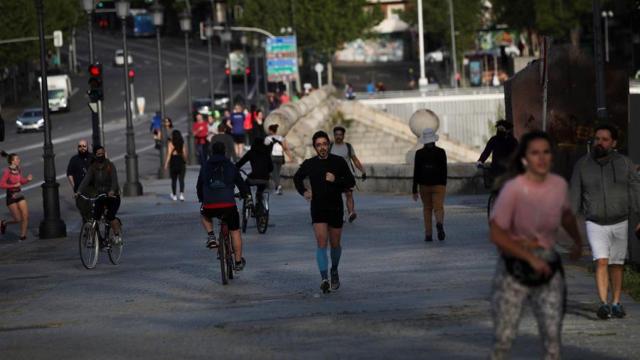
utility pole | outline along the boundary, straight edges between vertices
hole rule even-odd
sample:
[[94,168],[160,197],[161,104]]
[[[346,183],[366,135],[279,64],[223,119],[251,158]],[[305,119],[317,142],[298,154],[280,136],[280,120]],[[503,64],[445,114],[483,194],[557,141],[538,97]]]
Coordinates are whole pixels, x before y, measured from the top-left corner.
[[425,50],[424,43],[424,33],[423,10],[423,4],[422,0],[418,0],[418,26],[419,50],[420,72],[419,87],[420,91],[425,91],[428,84],[428,81],[426,77],[425,66],[425,58],[424,54]]
[[596,87],[596,113],[598,120],[606,120],[608,117],[608,113],[606,104],[605,91],[604,66],[603,59],[601,19],[601,9],[599,0],[593,0],[592,6],[593,16],[594,46],[594,55]]

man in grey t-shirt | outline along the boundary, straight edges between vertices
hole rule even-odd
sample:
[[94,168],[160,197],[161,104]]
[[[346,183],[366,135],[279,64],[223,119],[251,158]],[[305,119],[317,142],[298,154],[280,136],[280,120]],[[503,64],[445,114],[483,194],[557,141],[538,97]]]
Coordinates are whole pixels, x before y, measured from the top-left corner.
[[[356,155],[352,145],[344,141],[346,129],[340,126],[337,126],[333,129],[334,141],[331,145],[330,153],[344,158],[355,177],[355,167],[361,172],[363,181],[366,181],[366,172],[362,164]],[[357,215],[355,212],[355,205],[353,195],[353,189],[345,189],[346,204],[348,213],[348,221],[352,222],[356,219]]]

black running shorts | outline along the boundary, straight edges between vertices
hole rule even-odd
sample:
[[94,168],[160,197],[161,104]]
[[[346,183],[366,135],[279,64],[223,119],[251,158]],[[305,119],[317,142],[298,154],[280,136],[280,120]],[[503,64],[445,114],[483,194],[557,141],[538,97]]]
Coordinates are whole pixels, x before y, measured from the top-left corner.
[[342,228],[344,220],[344,212],[342,209],[338,210],[334,210],[314,209],[312,207],[311,212],[312,224],[320,223],[324,223],[328,224],[332,228]]
[[213,218],[217,218],[224,219],[230,231],[235,231],[240,229],[240,220],[238,210],[236,206],[232,207],[212,209],[201,207],[200,213],[203,216],[210,219]]

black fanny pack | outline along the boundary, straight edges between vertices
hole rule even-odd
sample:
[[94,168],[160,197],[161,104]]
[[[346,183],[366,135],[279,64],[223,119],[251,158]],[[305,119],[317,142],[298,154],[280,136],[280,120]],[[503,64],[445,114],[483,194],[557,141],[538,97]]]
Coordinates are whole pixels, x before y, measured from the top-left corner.
[[542,250],[533,252],[547,262],[551,270],[551,274],[547,276],[536,272],[529,264],[529,263],[520,259],[502,254],[502,258],[504,262],[507,273],[513,277],[519,282],[524,285],[532,287],[540,286],[548,283],[558,271],[563,272],[562,262],[558,253],[552,250]]

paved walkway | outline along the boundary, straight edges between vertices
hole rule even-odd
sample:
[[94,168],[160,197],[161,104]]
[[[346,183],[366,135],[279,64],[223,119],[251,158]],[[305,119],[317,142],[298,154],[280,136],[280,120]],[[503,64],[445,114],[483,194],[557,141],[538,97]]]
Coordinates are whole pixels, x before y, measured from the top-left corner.
[[[271,225],[266,235],[258,235],[254,225],[248,229],[245,239],[247,267],[228,287],[221,286],[215,254],[205,249],[194,194],[187,193],[188,201],[173,203],[168,198],[168,179],[145,182],[146,197],[124,200],[120,215],[124,222],[126,246],[122,264],[115,267],[103,256],[95,270],[84,270],[77,256],[77,226],[69,219],[70,239],[38,240],[2,247],[0,258],[0,359],[110,359],[143,358],[168,359],[195,358],[325,359],[329,358],[486,359],[491,343],[491,323],[488,299],[496,254],[488,239],[483,197],[452,197],[447,200],[447,241],[425,244],[422,239],[420,206],[405,197],[357,193],[360,219],[345,227],[341,290],[327,295],[320,294],[307,202],[291,191],[272,198]],[[564,326],[564,357],[571,359],[632,359],[640,352],[640,306],[627,298],[623,299],[630,315],[625,320],[599,321],[595,319],[595,289],[590,275],[577,266],[568,265],[569,295],[568,312]],[[514,347],[514,359],[538,359],[541,355],[535,322],[527,311]],[[189,171],[187,181],[189,191],[195,181],[195,171]]]

